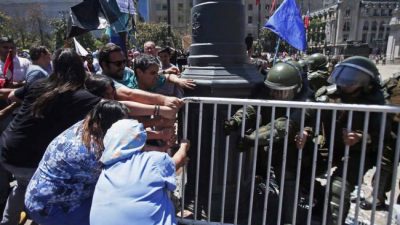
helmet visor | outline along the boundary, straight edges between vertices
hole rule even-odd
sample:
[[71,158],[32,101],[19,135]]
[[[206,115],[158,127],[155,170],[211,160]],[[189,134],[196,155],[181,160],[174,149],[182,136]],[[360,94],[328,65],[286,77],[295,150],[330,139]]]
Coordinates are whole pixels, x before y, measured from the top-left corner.
[[350,86],[364,86],[364,87],[369,85],[371,80],[371,76],[367,73],[357,68],[352,67],[340,64],[338,66],[337,65],[328,79],[328,82],[332,84],[337,84],[335,85],[345,87]]
[[269,89],[269,94],[271,98],[271,99],[278,100],[291,100],[294,98],[296,91],[295,93],[295,89],[282,90],[274,89]]

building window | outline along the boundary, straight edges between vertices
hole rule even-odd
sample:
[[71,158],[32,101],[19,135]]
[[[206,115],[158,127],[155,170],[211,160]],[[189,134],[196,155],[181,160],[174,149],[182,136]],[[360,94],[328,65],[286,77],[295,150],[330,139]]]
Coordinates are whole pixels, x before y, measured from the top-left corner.
[[253,10],[253,5],[252,4],[248,4],[248,10],[251,11]]
[[378,16],[378,10],[376,9],[374,9],[373,14],[373,16]]
[[374,21],[372,23],[371,29],[372,31],[376,31],[377,29],[377,23],[378,22]]
[[371,33],[370,40],[369,42],[373,42],[375,39],[376,34],[375,33]]
[[349,31],[350,29],[350,22],[349,21],[345,21],[343,28],[343,31]]
[[392,16],[392,11],[394,10],[390,9],[389,10],[389,14],[388,12],[389,16]]
[[165,22],[169,21],[168,20],[166,16],[164,17],[163,18],[164,23]]
[[166,11],[168,9],[167,4],[162,4],[162,10]]
[[157,11],[161,11],[162,9],[162,5],[160,4],[156,4],[156,9]]
[[365,16],[369,16],[369,9],[367,7],[365,10]]
[[362,35],[362,42],[365,43],[367,42],[367,35],[368,34],[364,33]]
[[178,10],[179,11],[183,11],[184,6],[183,3],[178,3],[177,11]]
[[381,11],[381,15],[384,16],[388,16],[387,9],[382,9]]
[[162,17],[160,16],[158,16],[158,22],[163,22],[162,19]]
[[382,40],[383,36],[383,33],[379,33],[378,35],[378,39],[381,40]]
[[351,11],[348,7],[345,12],[345,16],[348,17],[350,16],[351,12]]
[[248,16],[248,24],[252,24],[253,23],[252,19],[253,20],[252,16]]
[[379,31],[383,32],[384,30],[384,22],[383,20],[380,24],[379,29]]
[[369,27],[369,22],[367,21],[365,21],[363,26],[363,30],[366,31],[368,31]]
[[343,41],[347,41],[348,37],[348,35],[343,35]]
[[178,15],[178,23],[184,23],[184,16],[182,15]]

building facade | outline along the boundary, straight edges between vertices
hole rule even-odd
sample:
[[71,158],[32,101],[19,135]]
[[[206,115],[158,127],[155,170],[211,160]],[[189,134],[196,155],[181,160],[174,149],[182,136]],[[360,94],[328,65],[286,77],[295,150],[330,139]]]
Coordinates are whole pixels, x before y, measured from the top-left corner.
[[393,17],[391,19],[389,23],[390,32],[389,33],[388,42],[386,52],[386,58],[389,63],[394,63],[399,64],[400,62],[400,6],[398,5],[394,11],[393,13]]
[[53,18],[61,18],[64,16],[66,16],[69,11],[70,7],[82,1],[80,0],[0,0],[0,10],[6,13],[12,17],[21,17],[26,16],[28,11],[34,8],[40,8],[43,13],[44,17]]
[[[335,1],[337,3],[327,4],[322,9],[316,10],[310,13],[311,21],[318,22],[319,26],[310,27],[308,31],[309,35],[314,33],[314,38],[308,38],[309,46],[316,48],[333,48],[335,53],[340,54],[341,46],[351,41],[368,44],[370,48],[374,49],[374,53],[382,53],[386,48],[390,30],[389,22],[392,17],[393,12],[399,2],[396,0],[375,1],[371,0],[355,0],[353,1]],[[318,34],[316,39],[315,34]]]

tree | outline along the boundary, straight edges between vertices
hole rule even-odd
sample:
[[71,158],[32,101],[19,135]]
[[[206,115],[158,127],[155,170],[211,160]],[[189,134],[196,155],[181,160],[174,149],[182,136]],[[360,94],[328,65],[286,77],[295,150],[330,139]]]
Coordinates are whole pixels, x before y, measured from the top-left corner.
[[179,36],[173,31],[170,33],[172,33],[172,37],[168,37],[168,25],[165,23],[157,24],[137,22],[136,27],[137,32],[136,35],[136,47],[141,48],[142,48],[144,43],[147,41],[153,41],[157,44],[155,45],[164,46],[170,46],[179,49],[182,47],[181,44],[181,40]]
[[4,13],[0,11],[0,34],[5,35],[10,34],[11,30],[10,32],[10,22],[11,18]]

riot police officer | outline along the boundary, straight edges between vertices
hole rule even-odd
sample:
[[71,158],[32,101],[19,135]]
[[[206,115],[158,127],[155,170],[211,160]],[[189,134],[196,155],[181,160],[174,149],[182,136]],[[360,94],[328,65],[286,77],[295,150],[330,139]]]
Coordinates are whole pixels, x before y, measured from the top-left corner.
[[[265,178],[266,174],[272,171],[267,171],[267,148],[262,148],[269,144],[271,136],[273,139],[272,164],[278,183],[281,178],[281,167],[282,167],[284,143],[286,135],[288,135],[287,160],[285,176],[285,185],[283,189],[284,202],[282,219],[284,224],[288,224],[292,222],[292,215],[294,207],[295,197],[294,188],[296,177],[298,146],[296,145],[295,138],[300,129],[301,109],[291,109],[289,118],[286,117],[286,108],[277,107],[275,113],[274,121],[274,126],[271,125],[271,107],[262,107],[261,112],[261,124],[258,130],[258,153],[256,174]],[[294,65],[296,63],[282,62],[274,65],[270,70],[264,82],[264,90],[259,98],[273,100],[300,101],[307,101],[311,93],[308,88],[303,85],[302,74],[298,67]],[[247,150],[253,148],[256,137],[256,111],[253,106],[248,106],[245,113],[242,108],[236,112],[225,124],[225,129],[228,133],[241,127],[244,116],[246,120],[246,133],[240,142],[238,148],[241,150]],[[286,122],[289,126],[289,130],[286,130]]]
[[329,85],[328,84],[327,80],[329,76],[328,67],[328,60],[326,56],[320,53],[315,53],[313,54],[307,58],[307,62],[309,67],[308,78],[310,86],[312,90],[316,91],[323,86]]
[[[330,204],[330,209],[332,217],[332,224],[343,224],[350,207],[350,194],[357,184],[360,165],[362,143],[362,137],[367,134],[368,140],[366,147],[366,157],[365,161],[364,172],[374,165],[374,161],[378,146],[379,132],[381,113],[371,113],[368,130],[368,134],[363,133],[365,113],[361,112],[353,112],[351,130],[347,130],[347,123],[349,119],[347,111],[339,111],[335,126],[334,132],[331,126],[332,120],[332,113],[324,113],[322,117],[322,123],[324,126],[327,138],[329,139],[330,133],[335,132],[335,137],[327,142],[334,142],[333,166],[338,166],[332,175],[331,183]],[[336,86],[336,89],[330,88],[321,88],[316,94],[317,101],[328,102],[335,102],[357,104],[385,105],[384,95],[380,87],[380,77],[378,69],[372,61],[367,58],[359,56],[355,56],[347,59],[342,62],[335,67],[328,81],[330,83]],[[343,181],[344,151],[347,144],[350,148],[348,160],[347,178]],[[340,201],[342,188],[345,187],[344,196],[344,204],[343,208],[342,221],[339,221]]]

